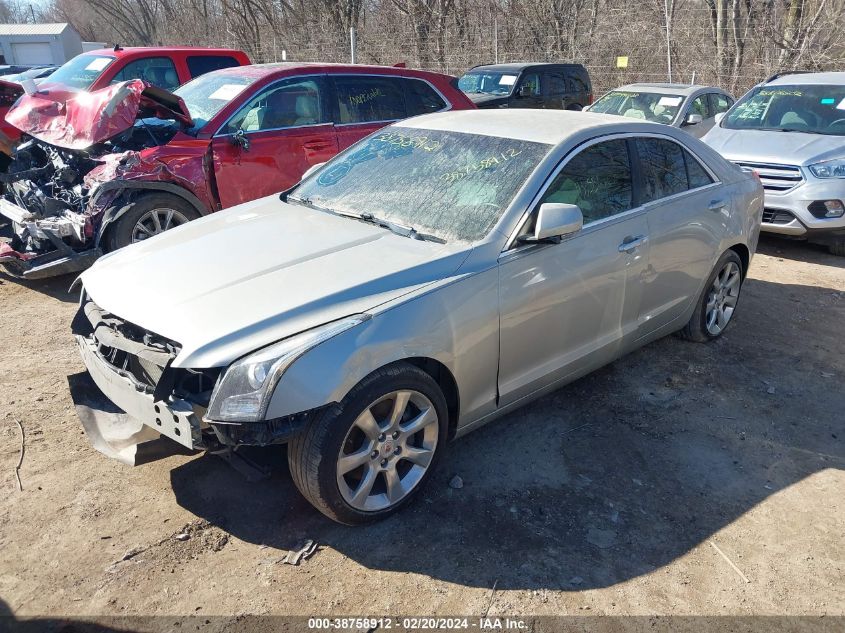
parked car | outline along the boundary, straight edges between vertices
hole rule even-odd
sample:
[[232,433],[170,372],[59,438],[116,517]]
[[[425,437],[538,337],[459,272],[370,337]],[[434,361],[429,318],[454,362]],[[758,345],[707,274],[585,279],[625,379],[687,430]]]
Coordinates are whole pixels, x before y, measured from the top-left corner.
[[590,107],[589,111],[598,113],[617,115],[669,125],[679,128],[700,139],[714,124],[716,115],[727,111],[734,102],[734,97],[718,87],[665,83],[638,83],[626,85],[605,94]]
[[382,518],[411,499],[431,472],[445,443],[648,342],[676,331],[697,342],[719,338],[731,321],[758,237],[763,195],[759,180],[730,164],[698,140],[669,127],[583,113],[485,111],[432,114],[395,124],[361,141],[307,176],[292,191],[234,207],[106,256],[81,276],[82,298],[73,329],[90,378],[74,377],[72,391],[89,438],[105,453],[131,463],[141,441],[164,436],[190,449],[222,449],[287,442],[293,481],[308,500],[329,517],[351,525]]
[[592,86],[588,71],[582,64],[542,64],[513,63],[476,66],[465,73],[459,80],[459,86],[479,108],[535,108],[580,110],[592,103]]
[[739,165],[755,169],[760,175],[765,191],[765,208],[761,230],[826,245],[833,254],[845,257],[845,72],[801,73],[777,76],[749,91],[703,139],[708,144],[728,159]]
[[[116,83],[134,79],[143,79],[152,85],[171,90],[204,73],[222,68],[251,64],[248,56],[243,51],[221,48],[183,47],[117,47],[94,50],[76,56],[57,69],[49,77],[49,81],[39,82],[39,90],[43,98],[64,101],[75,91],[94,91]],[[14,141],[19,140],[20,132],[16,127],[6,122],[5,116],[10,108],[23,93],[23,89],[16,81],[4,86],[0,81],[0,131]]]
[[[11,246],[0,245],[0,263],[15,274],[35,278],[82,270],[102,254],[220,209],[285,190],[295,184],[310,166],[323,162],[360,139],[397,119],[442,110],[474,108],[448,75],[392,67],[322,64],[276,64],[224,69],[207,74],[170,93],[135,79],[69,102],[66,112],[57,113],[55,105],[37,95],[24,97],[8,118],[35,139],[19,147],[11,173],[0,178],[9,183],[5,198],[0,199],[0,213],[16,222],[16,236]],[[79,120],[90,124],[80,129]]]

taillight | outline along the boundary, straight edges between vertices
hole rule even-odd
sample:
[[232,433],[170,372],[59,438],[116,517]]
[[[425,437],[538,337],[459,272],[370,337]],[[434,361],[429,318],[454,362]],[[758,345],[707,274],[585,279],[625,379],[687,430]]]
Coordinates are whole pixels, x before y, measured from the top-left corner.
[[591,105],[593,104],[594,97],[592,92],[591,92],[589,93],[588,94],[588,104]]

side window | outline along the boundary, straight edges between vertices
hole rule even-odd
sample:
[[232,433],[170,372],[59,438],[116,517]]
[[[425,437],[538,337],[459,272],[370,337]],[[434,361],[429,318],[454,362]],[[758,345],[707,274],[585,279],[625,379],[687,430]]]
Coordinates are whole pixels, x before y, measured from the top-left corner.
[[525,86],[529,86],[529,96],[540,96],[540,76],[537,72],[524,75],[520,84],[519,91]]
[[233,133],[239,130],[246,132],[254,132],[318,124],[326,122],[321,100],[322,80],[315,77],[297,79],[293,78],[276,83],[264,89],[244,106],[226,125],[222,133]]
[[588,92],[586,86],[582,80],[578,77],[574,76],[570,76],[569,81],[569,88],[570,92],[579,93]]
[[412,116],[439,111],[449,106],[438,93],[426,82],[419,80],[418,79],[403,79],[406,89],[407,116]]
[[187,64],[191,77],[193,78],[212,71],[224,68],[235,67],[240,65],[234,57],[221,55],[220,56],[198,55],[200,56],[187,56]]
[[711,108],[714,116],[727,111],[733,103],[733,100],[724,95],[716,93],[710,93]]
[[677,144],[670,141],[653,138],[638,138],[635,143],[642,168],[643,188],[641,204],[686,191],[689,187],[683,149]]
[[712,116],[709,112],[709,107],[708,105],[707,94],[697,97],[692,103],[688,113],[700,114],[702,118],[706,119]]
[[586,224],[629,210],[633,207],[633,191],[631,171],[626,141],[619,139],[596,144],[585,149],[572,158],[557,176],[543,196],[540,203],[551,202],[575,204],[580,207]]
[[709,174],[694,156],[684,149],[684,158],[686,163],[689,185],[689,189],[694,189],[712,184],[714,182]]
[[544,74],[544,94],[548,96],[562,96],[567,92],[566,87],[566,81],[564,75],[559,72],[548,72]]
[[407,113],[403,95],[402,78],[394,77],[352,76],[335,76],[334,81],[338,100],[339,124],[390,121],[405,118]]
[[133,79],[142,79],[158,87],[170,90],[177,88],[180,84],[176,70],[172,60],[166,57],[150,57],[129,62],[112,78],[112,84]]

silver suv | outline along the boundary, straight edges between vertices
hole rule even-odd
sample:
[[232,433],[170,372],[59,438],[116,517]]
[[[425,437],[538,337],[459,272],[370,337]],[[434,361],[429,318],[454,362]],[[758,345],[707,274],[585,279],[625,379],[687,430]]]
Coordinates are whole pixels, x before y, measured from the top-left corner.
[[741,98],[702,139],[726,158],[740,166],[754,169],[759,174],[765,190],[765,207],[761,230],[825,244],[836,255],[845,256],[845,72],[795,73],[776,76],[754,88]]

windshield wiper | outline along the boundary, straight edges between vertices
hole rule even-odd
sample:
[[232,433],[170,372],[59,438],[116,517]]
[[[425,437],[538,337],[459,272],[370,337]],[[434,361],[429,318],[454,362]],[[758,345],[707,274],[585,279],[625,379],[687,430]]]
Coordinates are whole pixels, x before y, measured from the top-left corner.
[[398,235],[409,238],[424,241],[430,241],[443,244],[447,242],[443,239],[433,235],[420,232],[412,227],[403,225],[387,220],[379,218],[370,213],[366,212],[359,214],[344,212],[335,212],[340,215],[373,224],[380,227],[385,228]]

